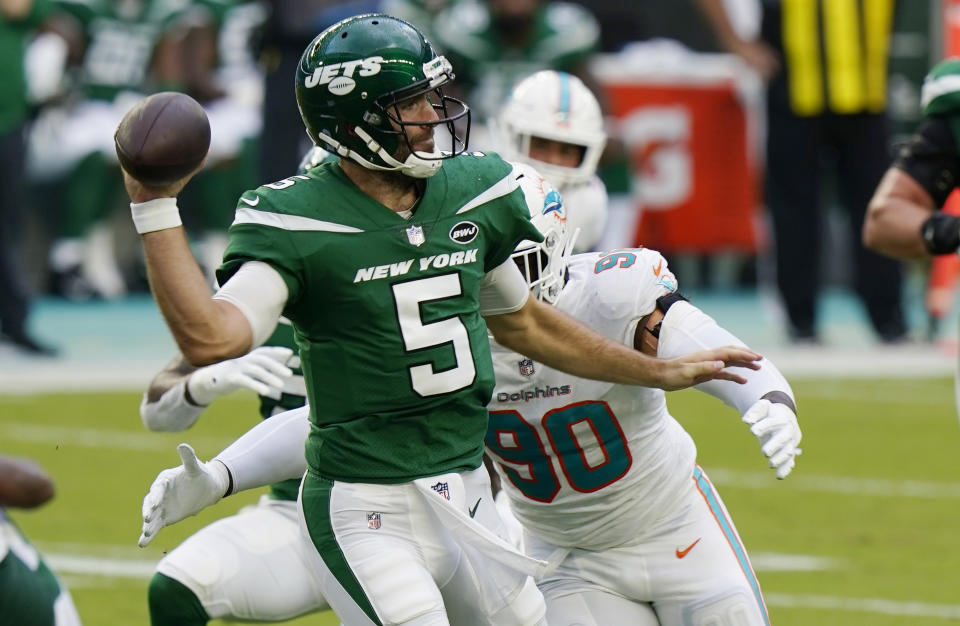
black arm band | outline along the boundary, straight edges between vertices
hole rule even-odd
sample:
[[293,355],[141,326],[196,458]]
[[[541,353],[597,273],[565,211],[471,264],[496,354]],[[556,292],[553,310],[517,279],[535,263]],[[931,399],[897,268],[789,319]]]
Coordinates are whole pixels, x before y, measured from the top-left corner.
[[937,211],[924,221],[921,227],[921,237],[928,252],[933,255],[956,253],[960,244],[960,218],[943,212]]
[[793,411],[794,415],[798,415],[797,409],[794,401],[788,394],[782,391],[771,391],[761,397],[761,399],[765,399],[773,403],[778,403],[786,405]]
[[[687,301],[689,300],[678,292],[673,292],[660,297],[656,301],[656,307],[665,315],[666,313],[672,305],[679,301]],[[656,338],[659,339],[662,322],[661,318],[652,329],[644,327],[644,329]]]

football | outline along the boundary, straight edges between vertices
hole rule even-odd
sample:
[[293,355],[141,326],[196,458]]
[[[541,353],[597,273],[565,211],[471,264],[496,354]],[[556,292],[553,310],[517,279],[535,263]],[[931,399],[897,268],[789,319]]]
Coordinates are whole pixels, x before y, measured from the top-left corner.
[[201,105],[188,95],[177,92],[160,92],[143,99],[125,114],[115,132],[115,148],[122,168],[141,183],[149,187],[164,187],[182,178],[201,165],[208,152],[211,133],[208,119]]

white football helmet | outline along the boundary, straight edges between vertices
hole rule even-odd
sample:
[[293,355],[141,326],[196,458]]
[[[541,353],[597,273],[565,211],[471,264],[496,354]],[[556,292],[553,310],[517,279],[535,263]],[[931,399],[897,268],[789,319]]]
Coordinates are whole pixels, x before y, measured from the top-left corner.
[[[586,181],[595,173],[598,162],[607,140],[603,125],[603,117],[597,99],[579,78],[567,73],[550,70],[544,70],[531,75],[516,85],[502,108],[495,124],[505,159],[530,163],[543,175],[560,188]],[[530,136],[583,146],[584,154],[578,167],[572,168],[552,164],[530,158]]]
[[518,163],[514,172],[519,176],[520,187],[524,194],[530,214],[531,221],[545,238],[542,242],[524,240],[519,243],[511,256],[526,278],[534,296],[550,304],[556,304],[565,281],[567,260],[572,253],[575,235],[567,232],[567,214],[558,191],[530,165]]

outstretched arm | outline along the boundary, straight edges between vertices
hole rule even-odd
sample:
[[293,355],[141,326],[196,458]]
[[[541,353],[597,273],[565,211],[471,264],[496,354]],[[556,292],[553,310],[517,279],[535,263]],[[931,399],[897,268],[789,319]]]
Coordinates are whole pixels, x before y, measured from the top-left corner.
[[279,398],[286,382],[293,373],[286,364],[293,354],[292,349],[276,346],[263,346],[241,357],[199,368],[192,366],[181,354],[155,376],[141,402],[140,413],[144,424],[148,429],[156,431],[181,431],[190,427],[204,410],[215,398],[241,388],[250,389],[259,395]]
[[210,461],[203,463],[198,460],[192,447],[183,442],[177,447],[183,465],[162,471],[153,482],[142,504],[143,528],[138,544],[142,547],[147,546],[161,529],[196,514],[230,494],[301,476],[305,470],[304,443],[309,432],[309,407],[306,406],[279,414],[261,422],[238,439]]
[[756,368],[755,362],[763,357],[746,347],[732,346],[712,349],[667,359],[652,358],[597,333],[562,312],[531,297],[520,309],[512,313],[485,317],[489,329],[498,343],[556,369],[587,378],[673,390],[716,379],[742,383],[745,379],[740,375],[723,368],[729,367]]
[[[797,410],[793,392],[789,384],[772,362],[762,358],[758,369],[744,372],[745,384],[737,385],[721,380],[713,380],[697,385],[698,389],[716,397],[739,412],[761,444],[761,450],[780,479],[785,478],[794,466],[794,457],[800,453],[801,432],[796,418]],[[664,314],[658,308],[638,326],[635,341],[637,349],[652,351],[662,357],[673,357],[723,345],[744,345],[740,340],[696,307],[685,301],[675,301]]]

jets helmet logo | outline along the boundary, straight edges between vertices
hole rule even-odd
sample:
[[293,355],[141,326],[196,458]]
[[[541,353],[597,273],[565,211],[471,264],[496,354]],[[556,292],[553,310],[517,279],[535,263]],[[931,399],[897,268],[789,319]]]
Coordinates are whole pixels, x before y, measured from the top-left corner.
[[381,64],[386,61],[380,56],[373,56],[362,59],[338,63],[327,64],[316,68],[311,76],[306,77],[304,84],[307,89],[323,85],[328,85],[328,89],[331,94],[338,96],[346,95],[353,91],[356,85],[354,75],[365,77],[376,75],[381,71]]

